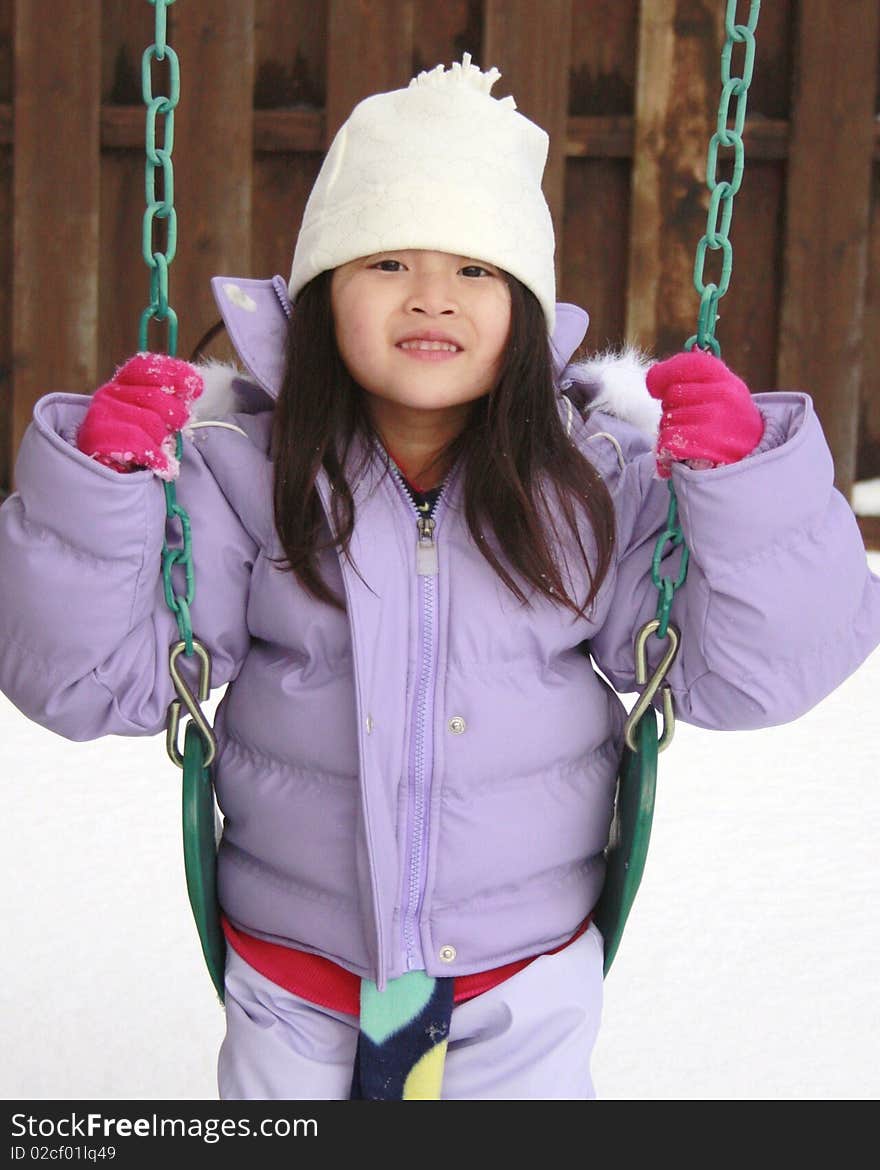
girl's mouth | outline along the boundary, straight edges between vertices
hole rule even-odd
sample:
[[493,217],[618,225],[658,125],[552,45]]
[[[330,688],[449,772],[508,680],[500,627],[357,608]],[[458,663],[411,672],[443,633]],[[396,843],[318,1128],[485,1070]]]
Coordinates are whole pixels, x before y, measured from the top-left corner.
[[411,339],[400,343],[401,348],[408,349],[445,349],[457,352],[460,348],[452,342],[441,341],[426,339]]
[[397,348],[406,353],[409,357],[423,361],[444,361],[453,358],[463,350],[451,342],[420,339],[412,339],[398,343]]

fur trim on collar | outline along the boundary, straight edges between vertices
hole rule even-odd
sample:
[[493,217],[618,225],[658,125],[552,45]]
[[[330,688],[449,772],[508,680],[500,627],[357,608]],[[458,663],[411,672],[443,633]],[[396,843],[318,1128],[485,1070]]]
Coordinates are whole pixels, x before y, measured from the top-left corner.
[[214,360],[208,360],[196,366],[205,383],[203,392],[193,405],[190,425],[222,419],[230,414],[238,412],[253,413],[257,398],[261,404],[270,405],[269,397],[251,381],[248,375],[232,363],[225,363]]
[[585,406],[590,411],[600,411],[626,422],[652,438],[656,436],[661,413],[661,404],[649,395],[646,385],[646,372],[653,362],[644,352],[634,347],[627,347],[620,352],[606,351],[585,361],[571,364],[565,370],[562,385],[563,389],[573,384],[586,398]]

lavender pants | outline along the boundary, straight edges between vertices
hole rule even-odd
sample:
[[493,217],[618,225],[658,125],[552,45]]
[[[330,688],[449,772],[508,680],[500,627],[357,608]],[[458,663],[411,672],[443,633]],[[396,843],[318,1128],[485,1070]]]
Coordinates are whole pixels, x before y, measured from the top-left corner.
[[[579,1100],[595,1098],[589,1063],[600,1023],[603,988],[603,952],[600,932],[592,925],[579,939],[555,955],[542,956],[502,984],[453,1009],[442,1096],[449,1100]],[[226,1032],[217,1061],[219,1093],[222,1100],[347,1100],[357,1039],[356,1018],[313,1005],[264,978],[229,948],[225,980]]]

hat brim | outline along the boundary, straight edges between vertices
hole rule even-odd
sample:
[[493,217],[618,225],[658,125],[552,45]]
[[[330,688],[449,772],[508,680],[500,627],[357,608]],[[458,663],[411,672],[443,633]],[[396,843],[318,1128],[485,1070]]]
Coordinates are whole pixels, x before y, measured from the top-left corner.
[[[272,398],[277,398],[283,381],[288,329],[292,311],[287,294],[287,281],[278,274],[268,280],[217,275],[211,279],[212,293],[233,345],[249,373]],[[555,374],[558,378],[585,337],[589,321],[588,314],[576,305],[557,301],[555,328],[550,342]]]

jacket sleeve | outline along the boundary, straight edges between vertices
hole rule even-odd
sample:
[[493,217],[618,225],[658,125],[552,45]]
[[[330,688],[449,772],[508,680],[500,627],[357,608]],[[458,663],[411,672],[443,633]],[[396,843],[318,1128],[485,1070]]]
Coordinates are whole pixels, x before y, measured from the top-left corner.
[[[27,717],[72,740],[88,740],[107,734],[154,734],[164,726],[168,703],[175,697],[168,670],[168,648],[180,638],[176,620],[166,605],[161,570],[166,508],[163,486],[150,471],[120,474],[81,454],[72,441],[90,400],[80,395],[52,394],[40,400],[21,444],[16,466],[16,491],[0,509],[0,688]],[[187,441],[176,496],[192,520],[196,591],[191,614],[194,633],[207,646],[213,657],[212,685],[222,685],[236,675],[248,643],[246,603],[255,546],[193,443]],[[185,593],[181,567],[175,567],[177,592]]]
[[[864,545],[850,505],[833,486],[833,461],[808,396],[795,393],[775,392],[753,396],[765,419],[765,437],[756,453],[737,463],[700,472],[674,464],[673,477],[681,525],[691,555],[686,580],[674,595],[670,620],[681,630],[681,647],[668,677],[678,717],[700,726],[719,729],[747,729],[789,722],[807,711],[849,677],[880,642],[880,579],[869,572]],[[650,574],[656,544],[665,527],[670,495],[666,483],[655,478],[653,454],[642,444],[624,464],[610,479],[617,515],[617,555],[605,597],[601,628],[590,644],[594,660],[620,693],[636,692],[633,645],[636,632],[656,615],[658,594]],[[676,579],[680,552],[666,545],[661,573]],[[653,668],[668,645],[663,639],[648,638],[649,669]]]

